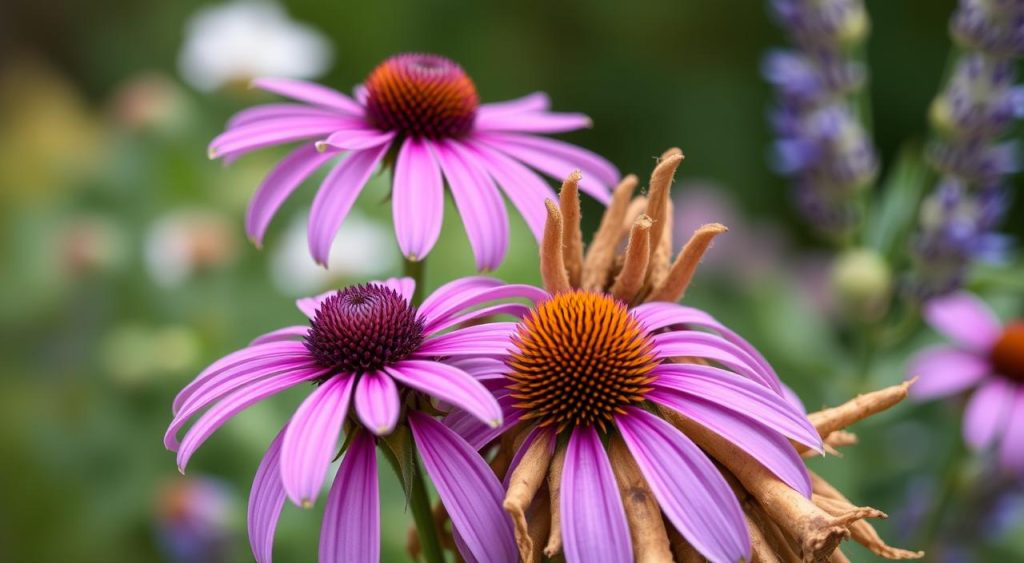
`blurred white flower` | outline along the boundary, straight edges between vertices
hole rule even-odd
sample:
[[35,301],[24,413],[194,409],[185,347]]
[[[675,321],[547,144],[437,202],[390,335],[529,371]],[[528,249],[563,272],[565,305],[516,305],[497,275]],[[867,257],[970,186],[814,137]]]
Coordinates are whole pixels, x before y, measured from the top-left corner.
[[157,284],[166,287],[175,287],[181,285],[194,273],[233,262],[237,255],[239,243],[238,237],[229,218],[215,212],[196,210],[184,210],[167,214],[156,221],[147,232],[144,251],[147,270]]
[[331,282],[342,280],[348,281],[369,279],[393,273],[399,264],[399,258],[390,229],[386,228],[354,209],[343,223],[332,244],[328,270],[309,259],[307,247],[307,214],[301,213],[292,221],[272,252],[269,268],[272,281],[279,291],[290,296],[306,296],[326,289]]
[[331,47],[325,36],[311,26],[292,20],[280,5],[269,1],[236,0],[228,3],[202,8],[191,17],[186,26],[186,37],[179,56],[179,69],[185,81],[200,90],[211,91],[232,83],[245,83],[254,78],[264,76],[291,78],[315,78],[326,70],[332,59]]

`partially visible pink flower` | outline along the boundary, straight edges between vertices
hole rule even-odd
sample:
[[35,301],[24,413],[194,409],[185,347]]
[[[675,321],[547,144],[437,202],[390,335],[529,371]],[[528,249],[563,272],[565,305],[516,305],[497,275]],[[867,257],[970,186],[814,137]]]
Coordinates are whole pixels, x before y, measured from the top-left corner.
[[911,361],[908,375],[921,378],[911,389],[911,396],[922,400],[948,396],[969,390],[974,390],[967,403],[963,424],[964,439],[973,449],[998,448],[1000,465],[1018,472],[1024,472],[1024,320],[1013,321],[1003,326],[988,306],[976,296],[965,291],[928,301],[924,311],[925,320],[933,328],[950,339],[952,343],[933,346],[918,353]]
[[397,240],[404,255],[413,260],[423,259],[432,249],[441,231],[445,181],[460,213],[480,271],[499,266],[508,247],[508,219],[502,192],[511,200],[539,240],[545,220],[544,199],[554,195],[535,170],[560,180],[577,168],[590,180],[580,186],[604,204],[619,176],[617,169],[598,155],[572,145],[538,135],[571,131],[591,126],[589,118],[579,113],[550,113],[548,97],[540,92],[507,102],[480,105],[474,83],[458,64],[444,57],[427,54],[400,54],[383,61],[356,90],[354,98],[320,85],[290,79],[266,78],[254,81],[252,86],[301,102],[267,104],[244,110],[233,116],[225,131],[209,144],[210,157],[232,160],[258,148],[300,141],[300,145],[270,172],[252,199],[246,220],[246,230],[255,244],[260,245],[268,225],[283,201],[319,167],[332,167],[320,187],[310,213],[308,236],[311,255],[319,263],[326,265],[333,237],[369,178],[382,162],[393,168],[392,205]]
[[[379,498],[375,449],[377,436],[389,435],[398,425],[408,426],[420,457],[465,547],[464,557],[481,561],[514,561],[515,548],[511,524],[501,509],[502,487],[492,471],[467,442],[426,412],[432,399],[457,407],[488,427],[500,427],[503,411],[489,390],[466,370],[481,359],[492,361],[505,355],[514,322],[495,322],[450,330],[466,321],[504,314],[520,317],[529,307],[518,303],[488,303],[512,298],[539,299],[545,293],[529,286],[507,285],[491,278],[475,277],[457,280],[439,288],[417,308],[409,303],[415,284],[411,278],[392,279],[348,288],[296,302],[311,324],[291,326],[260,336],[248,346],[213,363],[178,394],[173,405],[174,418],[165,435],[165,446],[175,452],[182,472],[194,452],[220,426],[252,404],[305,382],[316,385],[270,446],[256,475],[249,501],[249,538],[257,562],[270,562],[274,530],[286,497],[303,508],[314,505],[340,446],[343,426],[351,436],[328,497],[320,538],[320,562],[358,563],[379,561],[380,546]],[[187,421],[207,408],[179,441],[177,435]]]

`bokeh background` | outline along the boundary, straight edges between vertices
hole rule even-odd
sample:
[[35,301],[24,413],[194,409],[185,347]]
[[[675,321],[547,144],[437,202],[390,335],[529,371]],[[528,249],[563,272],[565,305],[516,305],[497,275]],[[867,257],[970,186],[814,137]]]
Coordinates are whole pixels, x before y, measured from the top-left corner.
[[[565,138],[603,154],[625,171],[646,176],[663,149],[680,145],[686,154],[674,191],[680,224],[722,221],[732,228],[709,255],[686,301],[705,308],[755,342],[810,408],[841,402],[858,392],[902,380],[909,351],[932,338],[926,332],[906,346],[882,352],[868,377],[859,377],[829,282],[831,249],[816,242],[792,210],[787,183],[771,172],[766,114],[772,94],[758,72],[763,53],[785,41],[760,2],[651,0],[628,2],[289,1],[278,9],[299,36],[279,49],[257,47],[229,23],[196,43],[203,12],[224,3],[109,0],[5,0],[0,7],[0,562],[248,561],[244,504],[257,461],[302,391],[256,406],[222,429],[195,458],[184,478],[161,442],[173,395],[206,364],[264,332],[299,320],[293,298],[401,271],[381,178],[346,223],[328,273],[314,267],[306,252],[303,221],[314,186],[298,191],[275,220],[262,251],[245,240],[241,219],[249,195],[282,151],[263,150],[228,167],[206,159],[205,147],[233,111],[268,98],[244,87],[247,57],[301,65],[316,79],[347,91],[385,57],[400,51],[432,51],[457,59],[475,80],[483,101],[498,101],[540,90],[550,93],[555,110],[586,112],[596,127]],[[856,427],[862,443],[839,457],[811,462],[856,501],[886,510],[893,518],[878,525],[889,542],[917,549],[927,542],[939,560],[1018,560],[1024,556],[1024,505],[1013,485],[1001,486],[995,500],[971,492],[950,505],[947,459],[955,454],[960,435],[955,404],[905,405]],[[925,137],[927,107],[940,84],[950,47],[946,26],[953,0],[867,1],[873,25],[868,51],[875,140],[886,166],[905,142]],[[280,561],[314,561],[321,513],[288,507],[279,526],[276,555]],[[430,287],[474,270],[465,236],[450,210],[441,242],[426,268]],[[409,523],[399,486],[385,478],[384,559],[401,562]],[[522,222],[516,217],[510,253],[497,276],[536,283],[536,247]],[[1024,236],[1024,214],[1019,196],[1005,228]],[[1005,314],[1021,313],[1014,295],[995,294],[993,299]],[[599,211],[592,201],[584,210],[591,229]],[[981,473],[970,465],[953,479]],[[871,557],[854,548],[853,560]]]

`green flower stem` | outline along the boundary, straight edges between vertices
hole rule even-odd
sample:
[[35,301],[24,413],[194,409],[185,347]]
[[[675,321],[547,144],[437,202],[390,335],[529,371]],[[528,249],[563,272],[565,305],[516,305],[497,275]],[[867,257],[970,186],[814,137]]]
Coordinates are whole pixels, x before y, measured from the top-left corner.
[[445,558],[440,543],[437,525],[433,517],[430,500],[427,491],[422,469],[418,463],[416,468],[413,472],[409,502],[417,528],[425,560],[429,563],[445,563]]
[[417,305],[421,304],[423,298],[425,286],[425,259],[414,261],[407,258],[404,261],[404,275],[412,278],[415,282],[415,289],[411,301],[413,305]]

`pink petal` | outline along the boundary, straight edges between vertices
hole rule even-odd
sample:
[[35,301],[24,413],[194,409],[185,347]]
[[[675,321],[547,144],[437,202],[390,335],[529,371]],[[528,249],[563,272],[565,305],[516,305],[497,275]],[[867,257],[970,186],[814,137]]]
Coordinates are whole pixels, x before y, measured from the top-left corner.
[[247,527],[250,546],[257,563],[271,563],[275,530],[286,497],[279,475],[280,449],[286,425],[273,441],[264,456],[255,475],[248,502]]
[[765,372],[761,366],[741,348],[717,335],[694,330],[678,330],[654,335],[655,349],[660,357],[666,359],[677,357],[691,357],[707,359],[723,365],[736,372],[767,387],[771,387],[772,375]]
[[419,454],[443,504],[449,513],[454,528],[461,537],[469,556],[491,563],[516,563],[518,554],[514,541],[511,521],[502,508],[504,494],[501,486],[493,472],[483,459],[460,437],[435,419],[418,412],[411,412],[408,419]]
[[911,360],[908,369],[909,376],[921,378],[910,389],[911,396],[917,399],[929,399],[951,395],[965,390],[977,383],[993,370],[987,360],[973,353],[944,345],[939,345],[928,348],[916,354]]
[[414,261],[424,258],[433,247],[439,237],[442,224],[444,203],[441,170],[433,155],[428,141],[416,138],[407,138],[399,151],[395,166],[392,196],[392,210],[399,247],[406,257]]
[[535,92],[523,97],[502,102],[498,102],[483,104],[478,108],[477,119],[482,117],[489,118],[495,116],[505,116],[519,113],[545,111],[550,107],[550,100],[546,93],[540,92]]
[[653,384],[658,388],[671,390],[708,401],[739,414],[743,414],[785,436],[818,451],[823,452],[820,435],[805,415],[782,397],[770,389],[722,369],[694,364],[663,364],[655,368],[658,377]]
[[530,311],[532,307],[526,305],[515,303],[505,303],[472,310],[463,314],[450,317],[444,321],[430,326],[429,332],[439,332],[456,325],[478,319],[486,319],[497,316],[506,315],[519,319],[527,315]]
[[462,370],[439,362],[416,360],[405,360],[385,369],[390,376],[404,385],[456,406],[468,412],[492,427],[498,427],[502,420],[501,408],[491,393],[484,385]]
[[356,388],[354,401],[357,414],[368,430],[378,435],[385,435],[390,433],[396,425],[400,411],[400,406],[397,386],[389,376],[382,372],[361,374]]
[[359,432],[353,439],[342,461],[329,494],[322,525],[318,559],[320,563],[378,563],[380,559],[380,501],[374,438],[365,432]]
[[335,152],[319,152],[313,143],[298,147],[278,164],[266,177],[256,191],[250,202],[246,216],[246,231],[249,237],[258,247],[262,245],[263,238],[269,223],[280,207],[293,191],[317,169],[339,153]]
[[325,299],[339,291],[333,289],[311,297],[302,298],[296,299],[296,306],[305,316],[311,320],[315,318],[317,311]]
[[554,133],[560,133],[578,130],[592,127],[592,120],[587,116],[580,113],[556,113],[550,112],[505,115],[495,114],[477,116],[475,123],[475,130],[486,132]]
[[712,561],[737,561],[750,559],[751,545],[744,517],[737,498],[718,470],[703,452],[687,437],[665,421],[641,409],[627,406],[627,415],[616,415],[616,422],[627,445],[665,515],[696,550]]
[[284,78],[260,78],[252,81],[252,86],[259,89],[304,102],[333,109],[349,115],[363,116],[363,108],[352,99],[338,91],[310,82],[300,80]]
[[968,401],[964,414],[963,429],[964,438],[968,445],[977,450],[986,448],[999,438],[1005,430],[1008,418],[1014,402],[1015,386],[1000,378],[992,378],[981,385]]
[[1000,445],[1000,461],[1001,465],[1018,473],[1024,473],[1024,387],[1015,385],[1014,400]]
[[367,124],[359,127],[346,128],[337,130],[330,135],[327,139],[317,145],[320,149],[328,147],[343,150],[361,150],[375,147],[391,142],[395,137],[395,133],[390,131],[383,131],[373,128]]
[[297,117],[334,118],[339,115],[331,110],[299,104],[287,103],[272,103],[259,105],[239,111],[232,116],[226,126],[226,130],[262,121]]
[[546,216],[545,199],[557,200],[557,196],[548,184],[528,167],[471,137],[466,140],[467,146],[477,153],[489,173],[496,181],[519,212],[533,233],[538,242],[542,240]]
[[352,153],[331,170],[321,185],[312,204],[308,228],[308,235],[310,251],[314,259],[326,267],[331,245],[337,232],[352,206],[388,149],[387,144],[382,146]]
[[454,280],[443,285],[426,297],[419,309],[420,316],[430,322],[459,304],[463,298],[462,294],[467,291],[495,287],[505,284],[501,280],[489,277],[479,276],[469,276]]
[[241,389],[225,397],[203,414],[189,430],[182,440],[177,455],[178,470],[183,472],[193,454],[211,434],[231,418],[253,404],[302,382],[315,378],[322,374],[323,370],[307,370],[307,371],[288,373],[275,378],[267,379]]
[[466,441],[473,449],[478,450],[508,431],[518,423],[522,414],[522,410],[512,407],[516,400],[504,394],[496,399],[503,413],[502,425],[495,427],[484,423],[477,417],[461,410],[456,410],[444,418],[444,423]]
[[415,355],[419,357],[448,356],[461,356],[506,355],[511,347],[510,338],[514,331],[516,324],[511,322],[495,322],[482,325],[476,325],[456,330],[428,340],[420,346]]
[[779,433],[733,410],[700,398],[668,390],[658,389],[647,395],[651,401],[663,405],[684,415],[733,443],[749,454],[780,479],[794,489],[810,499],[811,493],[811,485],[805,464],[789,441]]
[[301,325],[287,327],[266,333],[254,339],[250,342],[249,346],[255,346],[261,344],[276,342],[288,342],[304,339],[309,330],[309,326]]
[[327,135],[344,124],[344,121],[339,119],[301,118],[294,118],[269,120],[257,122],[226,131],[212,140],[208,149],[209,158],[219,158],[239,155],[270,146],[321,137]]
[[369,283],[381,285],[393,290],[407,301],[411,301],[416,288],[416,281],[410,277],[395,277],[384,280],[376,280]]
[[435,333],[455,324],[468,320],[470,316],[476,314],[470,308],[492,301],[510,299],[524,299],[533,303],[537,303],[547,300],[551,295],[542,289],[526,284],[503,284],[492,287],[480,287],[468,288],[453,295],[444,304],[439,303],[430,309],[425,330],[429,333]]
[[632,547],[624,509],[609,460],[598,435],[593,427],[578,427],[573,430],[568,442],[562,476],[560,506],[564,552],[567,561],[578,562],[601,561],[613,562],[632,561]]
[[304,507],[312,506],[318,496],[332,458],[336,454],[342,423],[347,413],[355,377],[350,374],[339,374],[331,377],[306,398],[293,415],[283,439],[282,448],[281,479],[288,497],[297,505]]
[[925,304],[923,314],[924,318],[933,328],[959,344],[975,351],[988,352],[1000,336],[1002,330],[998,319],[988,306],[975,295],[965,292],[958,292],[950,295],[934,299]]
[[494,270],[502,262],[508,247],[509,228],[507,212],[500,194],[490,177],[477,166],[474,155],[456,141],[435,143],[435,152],[462,220],[475,257],[478,271]]

